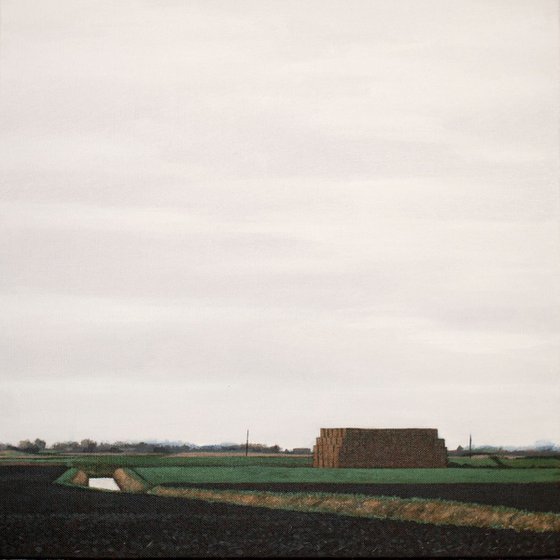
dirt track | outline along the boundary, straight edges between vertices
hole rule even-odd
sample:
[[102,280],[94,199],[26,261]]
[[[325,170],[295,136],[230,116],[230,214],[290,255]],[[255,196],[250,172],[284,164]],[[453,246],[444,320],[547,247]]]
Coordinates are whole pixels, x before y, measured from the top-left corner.
[[195,501],[103,492],[52,485],[52,481],[63,472],[63,467],[0,467],[0,556],[5,557],[101,556],[125,557],[138,556],[238,556],[242,555],[289,556],[497,556],[501,557],[530,556],[557,557],[560,553],[560,533],[533,534],[510,531],[435,526],[412,523],[360,519],[321,514],[309,514],[211,504]]

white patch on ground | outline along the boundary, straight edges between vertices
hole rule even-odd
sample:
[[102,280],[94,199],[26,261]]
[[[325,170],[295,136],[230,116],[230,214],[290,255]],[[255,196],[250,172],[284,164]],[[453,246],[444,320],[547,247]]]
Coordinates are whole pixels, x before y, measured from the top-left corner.
[[121,491],[117,484],[113,478],[105,477],[100,478],[89,478],[89,487],[99,489],[118,491]]

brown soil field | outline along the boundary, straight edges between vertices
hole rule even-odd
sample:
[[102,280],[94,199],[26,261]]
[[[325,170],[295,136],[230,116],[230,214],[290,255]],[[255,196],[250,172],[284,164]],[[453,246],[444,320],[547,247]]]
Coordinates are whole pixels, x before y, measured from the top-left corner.
[[329,514],[295,512],[238,506],[184,499],[101,491],[51,484],[66,470],[62,467],[12,467],[0,466],[0,558],[63,557],[219,557],[230,556],[309,557],[493,557],[497,558],[532,557],[558,557],[560,553],[560,534],[523,532],[465,527],[439,526],[409,522],[353,518]]

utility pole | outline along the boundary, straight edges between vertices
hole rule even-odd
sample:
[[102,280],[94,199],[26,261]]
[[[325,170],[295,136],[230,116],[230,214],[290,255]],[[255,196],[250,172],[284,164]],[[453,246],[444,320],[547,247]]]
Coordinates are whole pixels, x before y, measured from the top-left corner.
[[246,458],[248,456],[249,446],[249,429],[247,429],[246,441],[245,454]]
[[469,456],[473,455],[472,454],[472,434],[469,434]]

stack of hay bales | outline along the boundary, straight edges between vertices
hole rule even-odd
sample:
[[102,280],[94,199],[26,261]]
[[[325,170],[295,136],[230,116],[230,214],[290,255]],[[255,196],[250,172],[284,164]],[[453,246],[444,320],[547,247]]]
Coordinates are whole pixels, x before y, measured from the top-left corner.
[[326,468],[439,468],[447,466],[447,451],[444,440],[439,438],[437,429],[370,429],[348,428],[322,428],[313,451],[313,466]]

